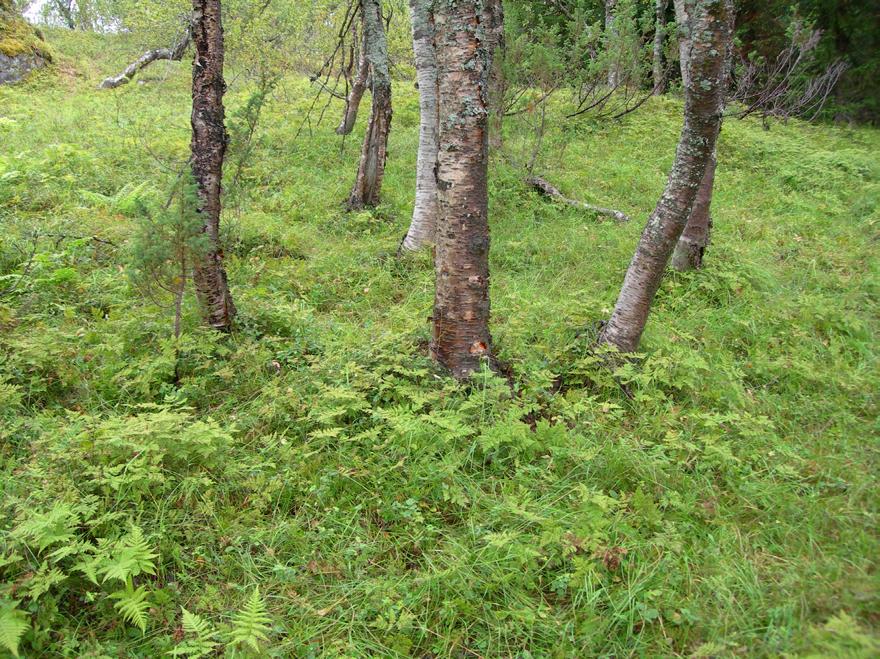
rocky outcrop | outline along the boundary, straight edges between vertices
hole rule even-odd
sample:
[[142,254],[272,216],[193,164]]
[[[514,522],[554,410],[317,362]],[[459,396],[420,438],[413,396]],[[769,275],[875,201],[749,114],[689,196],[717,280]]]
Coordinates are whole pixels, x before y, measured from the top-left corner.
[[52,60],[51,52],[39,33],[16,13],[11,0],[0,0],[0,84],[12,83],[20,81],[35,69],[42,68]]

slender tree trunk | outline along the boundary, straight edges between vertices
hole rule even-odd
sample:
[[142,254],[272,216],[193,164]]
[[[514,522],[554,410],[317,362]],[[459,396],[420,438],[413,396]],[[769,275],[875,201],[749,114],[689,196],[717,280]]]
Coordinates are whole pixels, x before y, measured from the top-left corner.
[[619,57],[615,23],[617,4],[617,0],[605,0],[605,20],[606,46],[611,52],[613,57],[608,74],[608,85],[613,88],[619,86]]
[[484,9],[482,0],[459,0],[435,5],[435,40],[438,65],[439,131],[439,149],[436,172],[439,202],[439,214],[435,258],[436,282],[431,355],[457,378],[464,379],[479,369],[483,361],[493,364],[489,319],[488,135],[488,87],[493,47],[490,28],[493,23],[490,9]]
[[200,205],[198,211],[203,219],[205,232],[209,240],[208,250],[200,256],[194,267],[193,278],[197,294],[203,308],[206,321],[213,328],[223,331],[230,331],[236,311],[228,286],[219,239],[222,168],[228,137],[225,129],[223,97],[225,90],[223,74],[224,50],[220,0],[193,0],[193,39],[196,51],[193,63],[191,137],[192,170],[198,189]]
[[684,124],[675,159],[666,187],[642,235],[627,273],[613,313],[600,338],[600,342],[612,344],[623,352],[634,352],[637,348],[646,324],[650,308],[668,262],[693,208],[699,186],[715,146],[723,108],[727,52],[731,46],[733,18],[733,0],[698,0],[694,9],[692,31],[694,39],[690,51],[688,77],[689,83],[685,90],[685,111]]
[[362,35],[357,67],[347,99],[345,111],[340,124],[335,131],[340,135],[348,135],[353,131],[357,117],[361,100],[367,88],[369,77],[369,61],[367,57],[366,32],[363,28],[363,20],[362,19]]
[[668,0],[655,0],[655,27],[653,49],[653,71],[654,93],[660,95],[666,93],[666,76],[664,70],[664,57],[663,53],[664,45],[664,37],[666,21],[665,17],[668,4]]
[[372,85],[372,105],[370,118],[362,149],[358,173],[348,201],[348,208],[355,210],[378,205],[387,154],[387,145],[392,116],[391,95],[391,81],[388,65],[387,43],[381,9],[381,0],[362,0],[365,41],[365,48],[369,62]]
[[[717,137],[715,147],[702,178],[693,208],[684,231],[677,244],[672,259],[672,266],[676,271],[684,272],[702,268],[704,254],[710,243],[713,224],[711,213],[711,206],[714,193],[714,186],[717,163]],[[726,91],[730,73],[732,53],[728,48],[725,63],[721,113],[723,114]],[[690,19],[692,10],[686,10],[684,16]],[[682,68],[682,78],[686,78],[686,70]],[[719,121],[719,133],[721,128],[721,121]],[[689,41],[687,47],[690,51]]]
[[420,102],[420,128],[414,212],[409,230],[402,243],[400,248],[413,251],[425,245],[434,244],[438,209],[436,177],[434,169],[437,162],[438,138],[437,62],[434,47],[434,20],[431,5],[433,0],[410,0],[414,51]]

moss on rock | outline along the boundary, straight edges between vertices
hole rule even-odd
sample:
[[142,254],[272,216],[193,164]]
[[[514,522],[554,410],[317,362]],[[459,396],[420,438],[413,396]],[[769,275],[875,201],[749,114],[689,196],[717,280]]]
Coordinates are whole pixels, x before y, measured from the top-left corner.
[[47,62],[52,62],[52,54],[51,50],[35,29],[19,16],[12,6],[11,0],[0,0],[0,53],[10,58],[22,56],[35,56]]

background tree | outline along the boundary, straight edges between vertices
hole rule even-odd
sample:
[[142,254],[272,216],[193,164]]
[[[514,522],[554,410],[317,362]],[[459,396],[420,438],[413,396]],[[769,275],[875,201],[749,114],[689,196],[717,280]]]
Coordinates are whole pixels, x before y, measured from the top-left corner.
[[667,85],[667,75],[664,64],[664,51],[666,32],[666,11],[668,7],[668,0],[654,0],[655,17],[654,18],[654,32],[653,51],[652,55],[654,92],[656,94],[661,94],[665,93]]
[[364,46],[370,69],[372,104],[371,112],[363,144],[359,166],[355,182],[349,197],[348,204],[349,209],[361,209],[365,207],[379,205],[381,188],[387,154],[387,145],[392,117],[391,92],[391,80],[388,64],[388,47],[380,0],[362,0],[361,9],[363,16]]
[[207,323],[213,328],[230,332],[236,311],[228,286],[219,234],[221,203],[221,187],[223,163],[227,142],[223,97],[226,87],[223,75],[224,53],[223,31],[220,0],[193,0],[193,40],[196,52],[193,64],[192,93],[192,131],[191,154],[192,172],[198,188],[200,205],[198,209],[210,246],[195,264],[193,274],[197,294],[202,305]]
[[337,134],[344,135],[350,134],[354,128],[360,104],[369,82],[370,63],[367,57],[366,30],[363,25],[363,15],[361,11],[360,41],[358,37],[357,23],[353,24],[352,29],[354,33],[352,41],[352,51],[357,50],[357,55],[353,51],[350,55],[350,67],[354,67],[354,62],[357,61],[356,69],[352,75],[346,75],[347,82],[350,86],[346,99],[346,105],[342,120],[336,130]]
[[488,150],[488,85],[494,44],[491,33],[483,27],[494,23],[492,4],[473,0],[440,3],[434,8],[438,67],[439,131],[439,149],[436,172],[439,204],[435,262],[436,281],[431,354],[457,378],[466,378],[481,367],[482,362],[493,360],[489,324],[490,303],[489,299]]
[[697,0],[694,5],[690,32],[692,36],[685,92],[685,110],[684,123],[673,166],[664,191],[646,226],[626,274],[620,294],[611,317],[601,334],[600,341],[614,345],[622,352],[635,352],[646,324],[651,305],[671,255],[688,220],[717,139],[724,99],[724,82],[727,56],[732,44],[734,12],[732,0]]

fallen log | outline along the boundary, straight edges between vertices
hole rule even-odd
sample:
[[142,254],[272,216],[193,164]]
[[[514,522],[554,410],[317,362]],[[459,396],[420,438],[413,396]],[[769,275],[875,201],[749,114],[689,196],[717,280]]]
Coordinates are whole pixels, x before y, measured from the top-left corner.
[[628,222],[631,218],[621,211],[598,206],[566,197],[554,186],[543,178],[535,176],[531,176],[526,179],[527,184],[544,195],[552,199],[573,207],[589,211],[612,218],[618,222]]
[[160,60],[180,61],[188,48],[192,38],[191,29],[188,28],[180,40],[170,48],[162,48],[150,50],[146,52],[128,66],[123,72],[116,76],[106,78],[100,85],[99,89],[112,89],[129,83],[134,77],[139,72],[154,62]]

